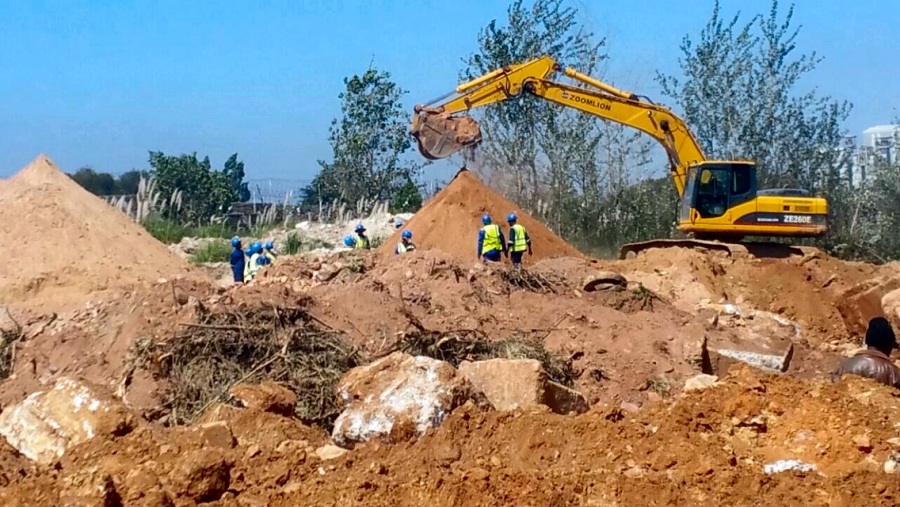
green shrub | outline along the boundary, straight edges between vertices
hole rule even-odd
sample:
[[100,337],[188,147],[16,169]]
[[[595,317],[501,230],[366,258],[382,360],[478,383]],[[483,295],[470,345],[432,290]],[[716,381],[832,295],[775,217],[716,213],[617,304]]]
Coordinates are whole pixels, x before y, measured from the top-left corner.
[[284,245],[283,253],[287,255],[293,255],[298,254],[300,250],[302,245],[300,237],[296,232],[292,232],[287,235]]
[[229,260],[232,250],[232,248],[228,242],[223,240],[213,240],[206,243],[191,255],[190,260],[195,263],[205,263],[226,262]]
[[185,226],[171,220],[160,218],[152,218],[147,220],[143,224],[144,228],[156,239],[166,244],[172,244],[180,242],[184,237],[188,236],[189,229]]

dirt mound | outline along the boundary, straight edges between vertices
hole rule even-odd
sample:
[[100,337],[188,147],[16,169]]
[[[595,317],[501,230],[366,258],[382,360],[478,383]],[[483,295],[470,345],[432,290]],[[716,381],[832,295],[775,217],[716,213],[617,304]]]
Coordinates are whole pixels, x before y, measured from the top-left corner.
[[88,293],[139,282],[156,280],[189,269],[185,262],[171,254],[168,249],[127,217],[81,187],[58,169],[48,157],[41,155],[0,187],[0,220],[4,225],[0,234],[0,240],[6,247],[6,256],[0,268],[0,302],[8,303],[39,299],[41,306],[82,302]]
[[[475,259],[478,231],[482,227],[481,216],[488,212],[497,224],[501,225],[508,240],[508,229],[504,218],[513,211],[518,215],[518,223],[525,227],[532,241],[534,253],[531,257],[526,255],[523,262],[528,265],[543,259],[563,256],[578,257],[582,255],[573,247],[516,205],[488,187],[467,170],[463,168],[451,182],[419,211],[404,227],[413,233],[413,240],[419,250],[440,250],[462,258]],[[395,247],[400,240],[400,232],[395,232],[377,251],[382,254],[392,255]]]
[[767,258],[763,257],[731,258],[714,253],[684,248],[648,249],[633,259],[609,263],[611,269],[621,272],[628,278],[639,281],[681,309],[690,312],[707,303],[727,303],[744,310],[756,309],[773,313],[796,322],[803,337],[816,346],[825,343],[844,343],[852,339],[837,308],[845,290],[875,275],[878,270],[872,265],[843,262],[811,248],[807,254],[783,258]]

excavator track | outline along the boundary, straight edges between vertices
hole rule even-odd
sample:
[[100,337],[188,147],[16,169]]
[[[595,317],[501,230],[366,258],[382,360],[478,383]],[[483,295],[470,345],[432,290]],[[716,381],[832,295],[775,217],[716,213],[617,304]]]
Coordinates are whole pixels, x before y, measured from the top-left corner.
[[793,256],[806,256],[815,252],[816,248],[797,246],[771,242],[746,242],[687,238],[689,239],[660,239],[626,244],[621,247],[618,259],[630,259],[635,257],[641,252],[649,249],[660,248],[686,248],[708,252],[714,252],[735,259],[752,257],[763,258],[785,258]]

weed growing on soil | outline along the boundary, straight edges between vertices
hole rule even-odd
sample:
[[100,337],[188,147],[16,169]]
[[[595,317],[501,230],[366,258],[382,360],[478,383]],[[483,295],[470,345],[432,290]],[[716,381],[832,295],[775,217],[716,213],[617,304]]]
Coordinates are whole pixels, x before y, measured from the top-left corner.
[[647,388],[652,391],[662,396],[667,396],[671,391],[673,387],[672,380],[667,377],[662,376],[649,379],[647,383]]
[[294,255],[300,252],[301,244],[301,240],[299,235],[295,232],[290,232],[287,236],[284,244],[283,253],[287,255]]
[[190,260],[194,263],[205,263],[228,262],[232,249],[228,242],[221,240],[206,241],[206,243],[191,255]]
[[350,369],[361,364],[361,359],[356,349],[346,343],[338,333],[319,328],[303,308],[244,308],[233,312],[204,314],[199,323],[185,325],[186,332],[162,345],[154,346],[152,351],[161,377],[167,382],[164,404],[170,412],[168,420],[170,424],[190,423],[215,402],[223,400],[229,388],[238,383],[270,380],[280,383],[294,392],[299,399],[294,414],[305,423],[329,427],[340,412],[334,393],[335,384]]

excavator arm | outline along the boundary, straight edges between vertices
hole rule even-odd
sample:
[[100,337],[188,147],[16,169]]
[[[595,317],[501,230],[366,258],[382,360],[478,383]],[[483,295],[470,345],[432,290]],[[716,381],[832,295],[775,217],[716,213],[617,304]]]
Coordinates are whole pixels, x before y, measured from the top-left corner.
[[698,143],[683,120],[666,108],[653,104],[631,93],[625,92],[571,69],[565,69],[564,74],[588,87],[580,87],[555,82],[547,79],[560,70],[560,66],[548,56],[525,63],[505,67],[460,85],[452,92],[427,104],[416,106],[410,132],[417,140],[420,152],[427,158],[434,160],[447,157],[463,148],[477,143],[481,140],[480,127],[474,119],[460,114],[475,108],[506,100],[518,98],[525,93],[605,119],[641,130],[655,139],[664,147],[670,162],[670,170],[679,195],[683,195],[687,167],[704,161],[705,157]]

